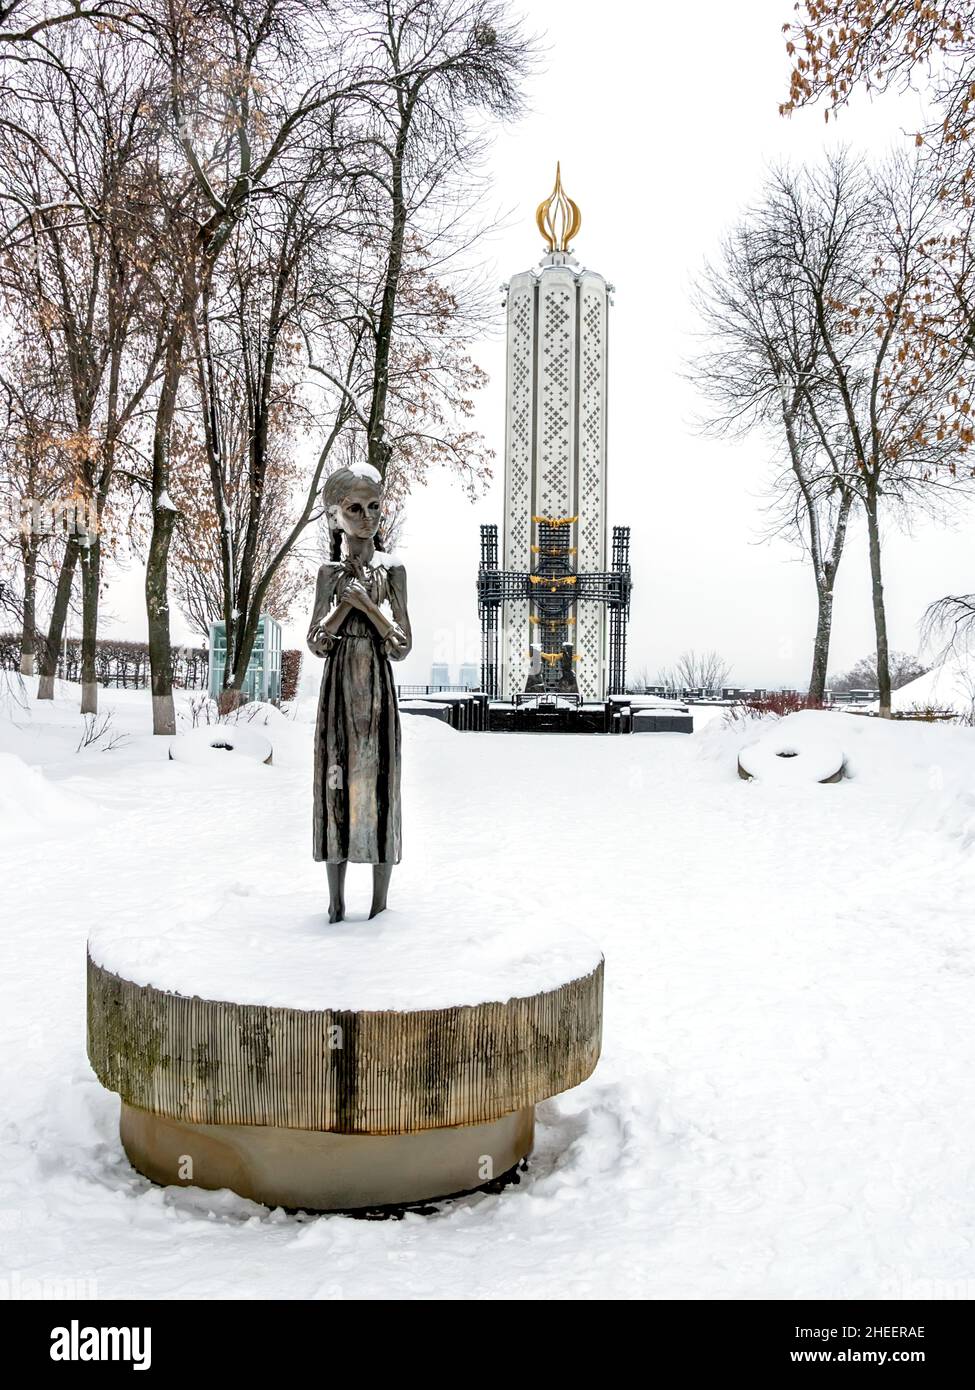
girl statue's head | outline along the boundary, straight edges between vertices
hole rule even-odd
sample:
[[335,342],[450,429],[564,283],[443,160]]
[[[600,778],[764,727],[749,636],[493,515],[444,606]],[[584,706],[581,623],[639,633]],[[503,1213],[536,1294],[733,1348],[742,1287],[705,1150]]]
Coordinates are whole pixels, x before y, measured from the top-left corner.
[[379,473],[367,463],[337,469],[326,478],[322,493],[331,540],[331,559],[340,559],[343,534],[363,540],[373,540],[379,550],[383,547],[378,535],[382,517],[382,483]]

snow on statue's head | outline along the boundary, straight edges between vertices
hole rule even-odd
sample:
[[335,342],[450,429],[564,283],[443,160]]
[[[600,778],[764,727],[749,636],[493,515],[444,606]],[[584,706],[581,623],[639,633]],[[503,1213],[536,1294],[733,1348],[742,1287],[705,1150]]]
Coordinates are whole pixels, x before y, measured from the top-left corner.
[[331,555],[334,560],[341,557],[342,535],[374,540],[378,549],[383,549],[378,534],[381,523],[382,501],[382,480],[377,470],[368,464],[361,463],[337,469],[327,477],[322,492],[331,540]]

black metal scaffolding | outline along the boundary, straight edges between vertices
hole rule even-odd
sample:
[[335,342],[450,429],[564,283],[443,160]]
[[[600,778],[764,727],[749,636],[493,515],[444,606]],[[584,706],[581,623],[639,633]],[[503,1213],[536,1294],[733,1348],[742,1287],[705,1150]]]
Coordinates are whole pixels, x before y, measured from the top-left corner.
[[498,527],[493,524],[481,525],[481,560],[477,578],[479,615],[482,635],[482,688],[490,698],[499,698],[498,639],[501,607],[505,602],[527,599],[543,655],[543,685],[555,687],[559,673],[558,657],[565,642],[570,641],[571,609],[580,602],[606,603],[609,611],[609,657],[608,678],[610,695],[624,693],[626,674],[626,637],[630,606],[631,578],[629,555],[629,526],[613,527],[611,571],[576,573],[572,566],[569,527],[547,520],[539,520],[535,572],[505,571],[498,567]]
[[482,524],[480,528],[481,538],[481,557],[478,578],[478,609],[481,626],[481,684],[483,692],[493,699],[498,697],[498,626],[501,602],[502,585],[493,578],[501,579],[498,567],[498,529],[496,524]]
[[[572,537],[572,521],[537,518],[537,540],[532,549],[535,559],[533,571],[529,577],[530,591],[530,617],[532,645],[538,648],[541,658],[541,668],[532,681],[532,690],[556,690],[565,688],[565,673],[562,669],[565,643],[571,643],[571,628],[576,624],[572,609],[577,598],[578,580],[573,559],[576,550],[569,544]],[[574,680],[570,673],[567,680]]]
[[631,586],[629,551],[630,543],[630,528],[626,526],[614,526],[612,537],[612,573],[620,577],[621,601],[609,606],[609,688],[607,693],[611,695],[626,693],[626,679],[627,633]]

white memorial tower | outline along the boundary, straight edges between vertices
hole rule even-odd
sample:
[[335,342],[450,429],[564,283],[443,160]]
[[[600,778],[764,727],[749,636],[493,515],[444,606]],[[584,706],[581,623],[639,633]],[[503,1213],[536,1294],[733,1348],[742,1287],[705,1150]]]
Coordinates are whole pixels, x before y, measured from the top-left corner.
[[[569,602],[578,572],[607,572],[607,348],[610,287],[602,275],[580,267],[571,250],[581,222],[578,206],[564,194],[559,167],[552,195],[538,206],[536,221],[549,250],[537,268],[514,275],[507,288],[507,350],[504,508],[501,563],[502,570],[528,572],[535,581],[558,550],[564,556],[557,579],[563,603],[539,612],[532,597],[504,602],[499,655],[499,691],[506,700],[529,687],[533,663],[543,682],[553,684],[565,642],[570,643],[578,692],[584,700],[601,700],[607,693],[607,611],[604,604]],[[547,582],[533,586],[551,599]]]

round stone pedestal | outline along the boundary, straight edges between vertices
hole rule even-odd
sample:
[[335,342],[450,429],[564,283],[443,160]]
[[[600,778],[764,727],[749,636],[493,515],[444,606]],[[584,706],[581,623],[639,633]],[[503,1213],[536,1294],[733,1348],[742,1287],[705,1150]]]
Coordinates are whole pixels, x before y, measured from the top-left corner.
[[413,1202],[467,1192],[502,1176],[531,1152],[535,1103],[584,1081],[599,1059],[603,962],[592,941],[533,928],[462,935],[445,923],[391,912],[376,920],[329,927],[318,912],[307,916],[295,911],[261,934],[221,917],[167,935],[121,927],[88,943],[88,1052],[101,1083],[122,1097],[121,1138],[132,1165],[156,1182],[234,1191],[265,1204],[314,1210],[343,1210]]

